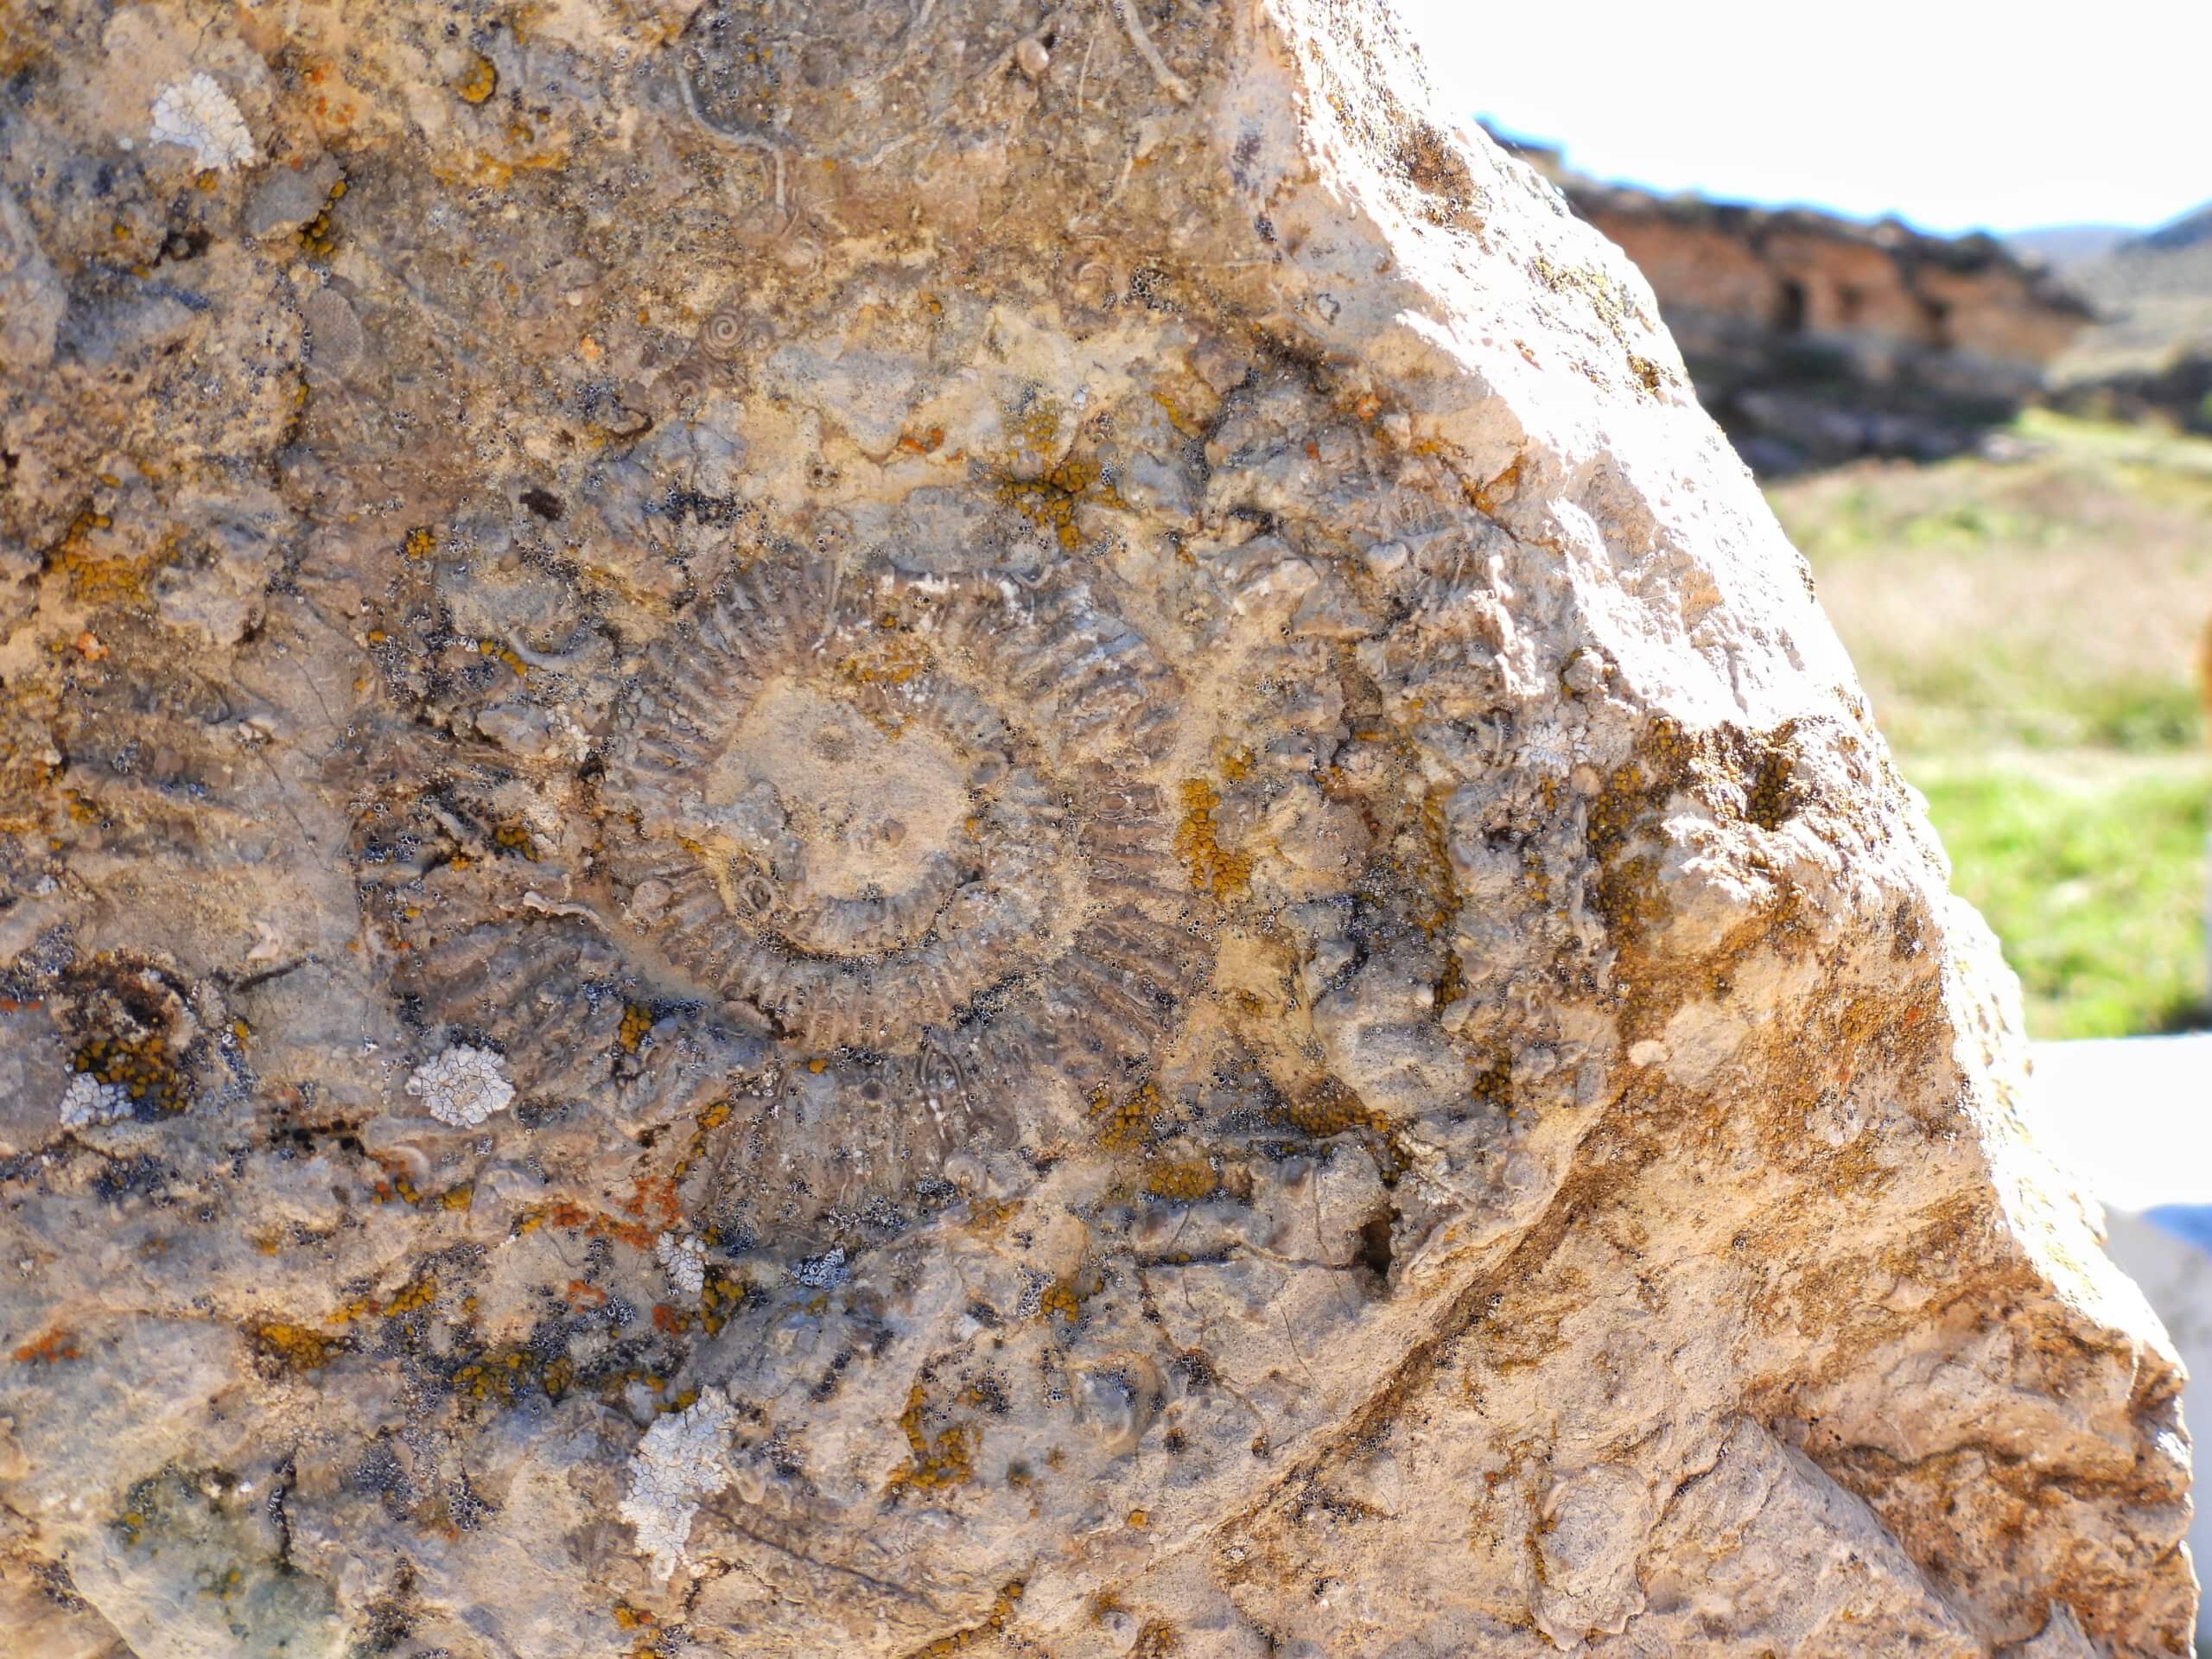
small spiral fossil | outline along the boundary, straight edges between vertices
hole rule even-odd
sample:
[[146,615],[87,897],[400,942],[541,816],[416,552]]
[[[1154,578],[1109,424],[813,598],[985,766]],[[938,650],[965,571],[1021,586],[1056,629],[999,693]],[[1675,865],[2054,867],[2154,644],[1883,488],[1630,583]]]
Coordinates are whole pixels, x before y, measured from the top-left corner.
[[724,308],[713,312],[701,327],[696,338],[697,349],[716,361],[726,361],[739,355],[748,345],[748,332],[744,316],[734,309]]
[[702,394],[715,380],[712,365],[700,352],[695,349],[662,374],[657,384],[658,388],[673,400],[679,401]]

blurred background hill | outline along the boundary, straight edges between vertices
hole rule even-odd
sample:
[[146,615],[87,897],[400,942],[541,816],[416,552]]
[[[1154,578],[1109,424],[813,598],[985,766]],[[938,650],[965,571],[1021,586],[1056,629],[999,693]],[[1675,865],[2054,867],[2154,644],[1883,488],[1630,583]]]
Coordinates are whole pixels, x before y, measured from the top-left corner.
[[[2098,251],[2087,244],[2046,257],[2064,282],[2090,302],[2097,319],[2052,365],[2052,391],[2059,405],[2095,416],[2132,419],[2160,415],[2193,430],[2212,434],[2212,203],[2151,231],[2120,238]],[[2014,245],[2033,247],[2032,238],[2013,238]]]
[[2201,678],[2212,643],[2212,206],[2147,228],[2089,223],[1995,234],[1929,235],[1901,221],[1656,192],[1581,175],[1554,146],[1491,129],[1640,265],[1706,403],[1764,482],[1772,505],[1809,562],[1904,773],[1923,794],[1955,865],[1955,885],[1992,920],[2023,981],[2031,1033],[2047,1039],[2192,1029],[2207,1022],[2205,916],[2212,790]]

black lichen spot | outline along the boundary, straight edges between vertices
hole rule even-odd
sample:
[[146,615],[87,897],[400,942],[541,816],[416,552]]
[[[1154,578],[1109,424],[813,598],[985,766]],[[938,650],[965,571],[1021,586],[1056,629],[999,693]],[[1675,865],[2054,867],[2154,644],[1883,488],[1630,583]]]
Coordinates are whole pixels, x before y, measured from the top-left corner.
[[157,1198],[164,1192],[171,1173],[166,1165],[152,1154],[137,1154],[125,1158],[117,1158],[106,1163],[91,1184],[95,1195],[105,1201],[117,1204],[131,1196]]
[[346,1484],[354,1492],[378,1497],[387,1515],[394,1519],[404,1518],[416,1500],[413,1486],[386,1431],[379,1433],[346,1478]]
[[564,505],[559,496],[541,488],[532,487],[522,491],[518,499],[522,505],[541,518],[549,522],[556,521],[563,515]]

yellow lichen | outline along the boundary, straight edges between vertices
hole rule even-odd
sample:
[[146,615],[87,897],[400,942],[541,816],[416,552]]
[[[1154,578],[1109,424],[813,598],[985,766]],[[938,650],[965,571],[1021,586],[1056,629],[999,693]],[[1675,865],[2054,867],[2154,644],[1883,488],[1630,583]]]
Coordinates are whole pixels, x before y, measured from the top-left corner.
[[81,1046],[72,1057],[74,1071],[121,1089],[136,1107],[148,1108],[157,1116],[169,1116],[182,1113],[190,1103],[190,1087],[162,1037],[149,1033],[134,1036],[96,1038]]
[[1188,871],[1194,888],[1223,899],[1233,897],[1249,887],[1252,865],[1250,855],[1222,847],[1214,816],[1221,800],[1217,791],[1209,779],[1193,777],[1179,785],[1184,814],[1174,837],[1174,849]]
[[910,1447],[910,1460],[887,1482],[887,1495],[906,1491],[934,1491],[963,1484],[973,1478],[973,1454],[981,1433],[970,1423],[953,1423],[931,1437],[926,1427],[927,1396],[922,1382],[915,1381],[898,1424]]
[[909,1656],[909,1659],[951,1659],[976,1643],[1003,1631],[1010,1622],[1016,1605],[1025,1592],[1025,1582],[1016,1580],[1004,1584],[995,1596],[991,1608],[981,1623],[937,1638]]
[[475,55],[468,68],[455,86],[456,93],[464,102],[479,106],[489,100],[496,91],[498,81],[497,68],[487,57],[480,54]]
[[1094,1093],[1090,1102],[1092,1116],[1099,1124],[1096,1139],[1100,1147],[1109,1151],[1119,1151],[1136,1147],[1151,1138],[1166,1103],[1156,1085],[1148,1080],[1117,1100],[1103,1088]]
[[287,1321],[264,1321],[251,1328],[251,1335],[257,1351],[286,1370],[296,1373],[315,1370],[329,1363],[336,1347],[329,1339],[308,1327]]
[[1042,1291],[1039,1301],[1039,1315],[1049,1320],[1056,1317],[1071,1327],[1082,1320],[1084,1296],[1072,1279],[1063,1277],[1053,1281]]
[[1192,1203],[1213,1194],[1220,1185],[1220,1176],[1210,1162],[1203,1158],[1162,1159],[1148,1160],[1145,1166],[1141,1188],[1146,1195],[1171,1202]]

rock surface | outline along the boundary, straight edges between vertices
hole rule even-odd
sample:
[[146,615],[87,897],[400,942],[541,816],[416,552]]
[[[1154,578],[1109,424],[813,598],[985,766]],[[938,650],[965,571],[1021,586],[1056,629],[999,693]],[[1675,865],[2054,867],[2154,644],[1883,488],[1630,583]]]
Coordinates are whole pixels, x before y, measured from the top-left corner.
[[[1689,385],[1642,279],[1522,163],[1433,123],[1395,25],[1369,5],[572,0],[510,12],[288,2],[17,10],[0,40],[0,323],[8,344],[0,502],[0,1618],[51,1656],[1149,1655],[2181,1653],[2194,1611],[2177,1370],[2164,1337],[2018,1124],[2019,1050],[1992,942],[1961,911],[1789,548]],[[163,98],[204,124],[202,149],[152,140]]]

